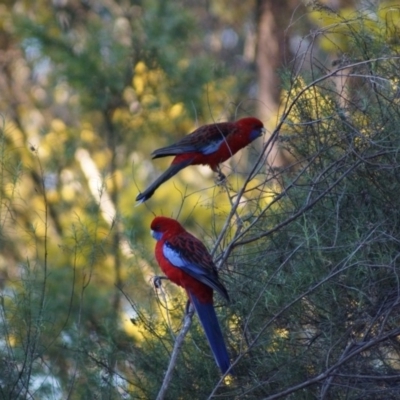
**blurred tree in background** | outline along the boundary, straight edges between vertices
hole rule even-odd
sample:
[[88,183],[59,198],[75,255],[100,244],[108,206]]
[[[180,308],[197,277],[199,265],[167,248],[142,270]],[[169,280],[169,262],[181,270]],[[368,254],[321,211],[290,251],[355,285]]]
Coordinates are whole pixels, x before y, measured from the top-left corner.
[[[33,398],[129,398],[154,399],[160,390],[186,304],[180,290],[167,283],[155,292],[150,278],[159,272],[155,266],[149,224],[154,214],[176,217],[203,240],[212,251],[233,300],[229,306],[217,307],[237,376],[221,383],[202,332],[195,318],[166,391],[168,398],[207,398],[218,394],[230,398],[396,398],[400,386],[398,261],[400,231],[398,218],[399,166],[399,2],[333,2],[253,1],[99,1],[61,0],[32,2],[20,0],[0,3],[0,271],[0,399]],[[162,186],[148,203],[134,209],[136,195],[166,167],[171,160],[150,160],[150,152],[174,141],[202,124],[239,118],[253,114],[263,119],[271,134],[263,146],[260,141],[225,164],[229,184],[217,187],[208,168],[188,168]]]

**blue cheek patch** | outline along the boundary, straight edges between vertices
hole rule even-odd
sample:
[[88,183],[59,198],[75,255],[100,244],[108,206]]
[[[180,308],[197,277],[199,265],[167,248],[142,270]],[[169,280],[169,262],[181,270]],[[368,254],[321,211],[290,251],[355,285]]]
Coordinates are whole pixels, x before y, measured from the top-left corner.
[[262,131],[263,132],[261,128],[257,128],[259,129],[253,129],[250,134],[250,140],[252,141],[256,139],[262,135]]
[[151,235],[155,240],[159,241],[162,237],[162,233],[160,232],[155,231],[151,230]]

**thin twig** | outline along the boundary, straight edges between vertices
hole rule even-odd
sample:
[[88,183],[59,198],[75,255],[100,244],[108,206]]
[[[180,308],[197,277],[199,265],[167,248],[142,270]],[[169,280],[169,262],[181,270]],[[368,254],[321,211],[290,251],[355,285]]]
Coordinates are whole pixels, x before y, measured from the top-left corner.
[[168,368],[164,377],[162,385],[158,394],[156,400],[163,400],[165,396],[171,380],[175,366],[177,362],[178,355],[183,344],[184,339],[190,328],[194,312],[194,308],[191,303],[189,309],[185,315],[183,321],[183,325],[175,341],[173,351],[172,351],[169,363]]
[[[283,391],[267,397],[262,400],[273,400],[285,397],[297,391],[305,388],[316,383],[320,382],[330,376],[336,370],[342,365],[347,362],[352,358],[361,353],[373,347],[386,340],[397,337],[400,333],[400,327],[380,337],[374,339],[367,342],[361,343],[355,343],[349,347],[345,350],[346,355],[340,358],[340,360],[322,373],[312,378],[297,385],[292,386]],[[353,352],[349,350],[354,349]]]

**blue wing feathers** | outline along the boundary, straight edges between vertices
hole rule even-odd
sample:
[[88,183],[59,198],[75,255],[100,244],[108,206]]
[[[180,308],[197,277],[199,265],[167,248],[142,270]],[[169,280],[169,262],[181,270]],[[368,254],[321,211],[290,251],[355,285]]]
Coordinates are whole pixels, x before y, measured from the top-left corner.
[[163,250],[164,257],[173,265],[181,269],[189,275],[216,291],[229,302],[229,296],[224,286],[219,280],[217,270],[211,256],[204,245],[198,240],[186,232],[185,235],[182,234],[169,239],[164,243]]
[[235,130],[235,124],[227,122],[205,125],[200,127],[190,134],[182,138],[177,142],[169,146],[158,149],[152,152],[153,159],[161,157],[170,156],[188,153],[201,153],[205,155],[209,155],[217,151],[228,135],[232,134]]

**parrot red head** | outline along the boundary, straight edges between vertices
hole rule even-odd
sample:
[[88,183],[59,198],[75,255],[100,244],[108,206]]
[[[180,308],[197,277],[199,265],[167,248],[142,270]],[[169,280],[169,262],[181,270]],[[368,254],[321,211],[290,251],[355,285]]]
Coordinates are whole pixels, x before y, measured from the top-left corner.
[[177,233],[185,231],[180,223],[174,219],[166,217],[160,216],[156,216],[153,220],[151,224],[151,235],[157,240],[161,239],[164,233],[168,232],[169,233]]

